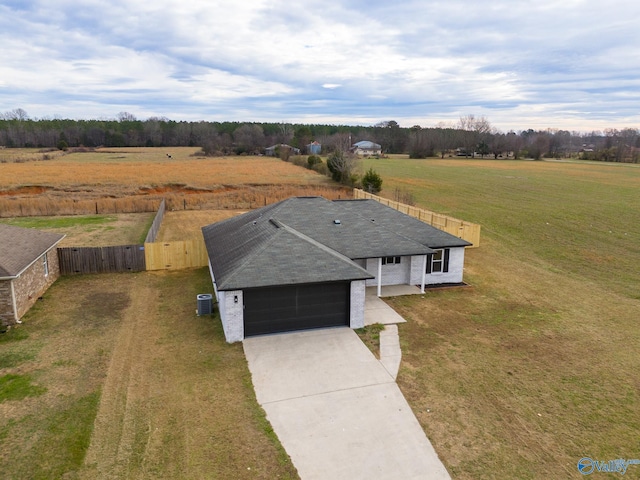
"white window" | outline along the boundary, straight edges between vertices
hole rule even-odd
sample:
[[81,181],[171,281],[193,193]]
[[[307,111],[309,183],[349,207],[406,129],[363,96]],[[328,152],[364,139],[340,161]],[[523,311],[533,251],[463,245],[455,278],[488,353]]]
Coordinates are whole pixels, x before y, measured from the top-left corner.
[[45,277],[46,277],[49,275],[49,271],[47,255],[46,252],[43,256],[43,265]]
[[449,271],[449,257],[450,253],[449,249],[436,249],[427,262],[427,274],[438,273],[445,273]]
[[436,250],[436,251],[433,255],[431,261],[431,272],[433,273],[437,273],[442,272],[443,262],[443,250]]
[[395,264],[400,264],[401,262],[401,258],[400,256],[396,256],[394,257],[383,257],[382,260],[382,265]]

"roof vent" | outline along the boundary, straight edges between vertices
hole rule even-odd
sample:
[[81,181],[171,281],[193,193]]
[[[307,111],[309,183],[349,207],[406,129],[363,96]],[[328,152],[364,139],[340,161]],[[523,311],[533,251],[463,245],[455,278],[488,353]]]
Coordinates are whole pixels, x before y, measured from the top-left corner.
[[337,219],[336,219],[332,222],[336,225],[340,225],[341,224],[341,220]]

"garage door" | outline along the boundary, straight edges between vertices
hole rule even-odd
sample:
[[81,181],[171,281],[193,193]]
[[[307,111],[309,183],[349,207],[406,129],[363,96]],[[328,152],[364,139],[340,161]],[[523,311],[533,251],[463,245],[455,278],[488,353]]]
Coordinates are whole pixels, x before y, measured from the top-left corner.
[[350,297],[350,283],[331,283],[329,284],[311,284],[281,287],[274,287],[243,290],[244,306],[244,321],[245,337],[263,334],[326,327],[349,325]]

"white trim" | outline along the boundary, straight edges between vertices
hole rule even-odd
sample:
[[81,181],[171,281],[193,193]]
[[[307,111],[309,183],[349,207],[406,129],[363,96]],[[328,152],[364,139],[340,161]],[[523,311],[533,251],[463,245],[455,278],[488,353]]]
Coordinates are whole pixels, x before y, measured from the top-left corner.
[[377,287],[377,297],[381,297],[382,276],[382,257],[378,258],[378,273],[377,278],[378,282]]
[[42,256],[43,262],[44,274],[45,278],[49,276],[49,269],[47,253],[46,251]]
[[426,272],[427,259],[428,255],[424,255],[423,258],[423,262],[421,280],[421,293],[425,293]]
[[11,293],[12,300],[13,312],[14,320],[17,322],[19,320],[18,316],[15,292],[14,283],[13,281],[10,281]]

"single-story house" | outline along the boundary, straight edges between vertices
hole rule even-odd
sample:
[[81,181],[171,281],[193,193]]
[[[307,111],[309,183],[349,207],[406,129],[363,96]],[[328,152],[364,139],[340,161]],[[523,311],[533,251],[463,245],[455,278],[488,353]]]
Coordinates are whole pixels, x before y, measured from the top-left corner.
[[300,155],[301,151],[299,149],[286,144],[276,144],[265,149],[265,155],[270,156],[278,156],[281,151],[285,150],[289,150],[290,153],[294,155]]
[[382,286],[407,284],[420,286],[422,292],[429,285],[462,283],[465,247],[470,243],[373,200],[346,200],[330,201],[320,197],[293,197],[282,201],[202,228],[209,259],[210,272],[227,342],[236,342],[253,335],[343,325],[359,328],[364,326],[365,287],[374,286],[380,296]]
[[0,223],[0,323],[7,325],[19,323],[20,319],[38,299],[60,275],[56,245],[63,239],[64,235],[7,225]]
[[313,155],[320,155],[321,153],[321,145],[318,141],[314,141],[307,145],[306,144],[306,149],[308,154]]
[[367,156],[370,155],[379,155],[382,153],[382,149],[381,145],[375,143],[370,141],[361,141],[354,144],[351,149],[354,154]]

